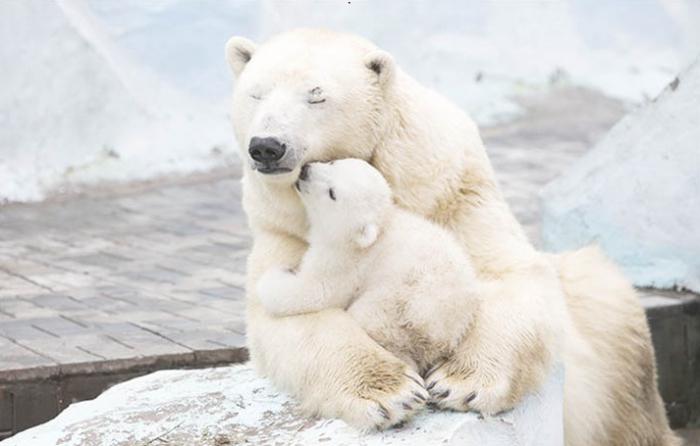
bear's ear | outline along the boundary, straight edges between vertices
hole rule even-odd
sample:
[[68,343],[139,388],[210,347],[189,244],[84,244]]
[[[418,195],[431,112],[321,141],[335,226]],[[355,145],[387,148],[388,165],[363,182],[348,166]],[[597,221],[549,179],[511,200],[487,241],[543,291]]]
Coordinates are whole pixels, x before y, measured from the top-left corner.
[[373,223],[368,223],[362,226],[361,226],[356,235],[355,240],[357,244],[361,249],[365,249],[369,247],[374,244],[378,237],[379,233],[379,229],[377,224]]
[[376,76],[380,86],[383,88],[388,85],[394,77],[395,69],[395,63],[392,56],[388,53],[382,50],[374,50],[365,57],[365,66]]
[[255,51],[256,45],[251,40],[241,37],[234,36],[229,39],[226,45],[225,51],[226,55],[226,59],[230,66],[235,76],[238,77],[252,57]]

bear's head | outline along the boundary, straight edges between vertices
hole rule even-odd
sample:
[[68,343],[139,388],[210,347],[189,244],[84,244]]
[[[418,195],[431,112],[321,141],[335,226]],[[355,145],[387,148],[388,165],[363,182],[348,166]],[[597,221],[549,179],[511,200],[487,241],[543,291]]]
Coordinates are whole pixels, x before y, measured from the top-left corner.
[[350,242],[360,248],[367,248],[375,242],[386,217],[392,206],[392,193],[389,185],[380,172],[363,160],[350,158],[327,162],[315,162],[304,165],[295,184],[308,215],[310,226],[309,242],[319,241],[344,244]]
[[297,178],[302,165],[312,161],[325,161],[349,157],[369,159],[383,136],[387,109],[385,98],[394,78],[395,67],[391,56],[369,42],[355,36],[320,30],[303,29],[282,34],[259,46],[242,37],[231,37],[226,46],[226,57],[236,79],[233,97],[233,124],[245,166],[252,173],[265,181],[286,182],[291,185]]

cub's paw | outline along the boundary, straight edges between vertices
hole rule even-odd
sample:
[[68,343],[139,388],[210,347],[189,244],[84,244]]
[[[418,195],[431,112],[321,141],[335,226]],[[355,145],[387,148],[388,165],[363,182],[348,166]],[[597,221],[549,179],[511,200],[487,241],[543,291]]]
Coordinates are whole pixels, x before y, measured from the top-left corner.
[[286,296],[289,292],[289,281],[295,279],[295,275],[291,270],[281,267],[275,267],[264,272],[259,279],[256,285],[256,293],[261,303],[269,313],[276,313],[280,304],[285,300]]
[[414,414],[423,409],[430,397],[424,386],[423,378],[406,366],[397,369],[396,373],[386,374],[378,374],[373,378],[362,383],[352,405],[343,417],[348,422],[365,431],[381,430],[391,427],[399,426],[411,418]]

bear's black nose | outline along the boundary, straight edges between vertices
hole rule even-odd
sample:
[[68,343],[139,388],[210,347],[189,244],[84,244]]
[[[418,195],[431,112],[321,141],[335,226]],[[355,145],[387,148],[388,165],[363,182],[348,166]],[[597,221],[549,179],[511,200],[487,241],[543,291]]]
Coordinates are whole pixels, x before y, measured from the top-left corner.
[[261,138],[257,137],[253,137],[250,142],[249,147],[249,153],[252,159],[261,163],[271,163],[280,160],[284,155],[286,150],[286,146],[278,141],[277,139],[269,137]]
[[304,164],[301,169],[300,172],[299,177],[299,181],[306,181],[308,178],[308,174],[309,166],[308,164]]

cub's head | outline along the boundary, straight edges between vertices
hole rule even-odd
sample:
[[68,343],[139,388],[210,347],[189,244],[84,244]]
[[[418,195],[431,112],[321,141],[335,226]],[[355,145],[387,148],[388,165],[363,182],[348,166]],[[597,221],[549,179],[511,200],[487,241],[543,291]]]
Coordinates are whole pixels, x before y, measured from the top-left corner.
[[297,178],[302,165],[311,161],[324,161],[349,157],[369,159],[384,133],[387,93],[393,83],[395,67],[392,58],[369,42],[354,36],[326,31],[305,29],[282,34],[259,46],[242,37],[232,37],[226,45],[226,57],[236,79],[233,97],[233,123],[244,164],[253,174],[266,181],[285,182],[291,185]]
[[310,238],[319,238],[343,243],[349,241],[362,248],[368,247],[376,241],[384,220],[392,205],[391,190],[383,176],[367,162],[357,159],[343,159],[325,163],[317,162],[304,165],[295,184],[307,212],[311,228]]

